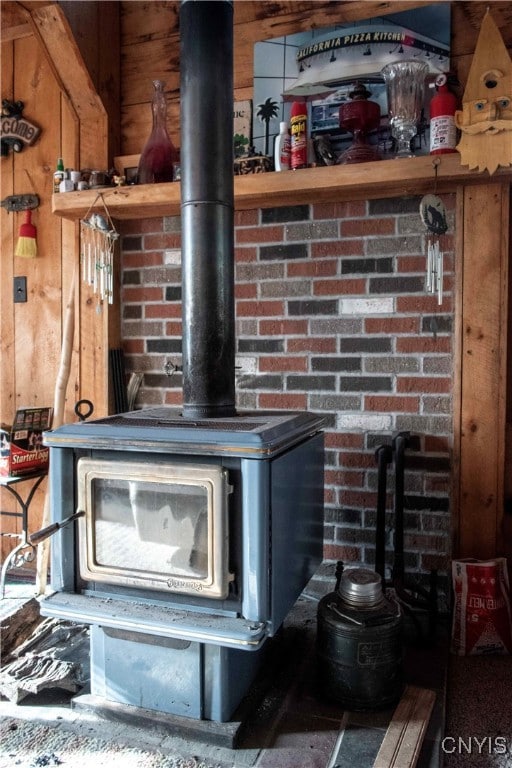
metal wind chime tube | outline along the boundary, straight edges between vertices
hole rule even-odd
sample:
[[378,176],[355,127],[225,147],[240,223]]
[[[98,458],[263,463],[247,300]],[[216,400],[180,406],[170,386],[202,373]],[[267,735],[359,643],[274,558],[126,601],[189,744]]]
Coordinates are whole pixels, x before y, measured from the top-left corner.
[[[427,230],[427,257],[426,280],[425,286],[427,293],[437,294],[439,307],[443,302],[443,287],[444,255],[440,245],[440,238],[448,229],[445,206],[440,198],[435,195],[430,194],[424,196],[420,202],[420,216]],[[435,168],[437,180],[437,162]]]
[[[98,195],[85,218],[80,222],[81,240],[81,268],[83,281],[93,289],[94,294],[98,296],[100,302],[113,303],[113,273],[115,244],[119,237],[111,218],[102,195]],[[98,213],[88,214],[96,203],[100,198],[105,212],[105,216]]]
[[427,243],[427,260],[426,283],[426,292],[438,295],[438,305],[442,305],[443,295],[443,266],[444,255],[440,248],[438,238],[429,237]]

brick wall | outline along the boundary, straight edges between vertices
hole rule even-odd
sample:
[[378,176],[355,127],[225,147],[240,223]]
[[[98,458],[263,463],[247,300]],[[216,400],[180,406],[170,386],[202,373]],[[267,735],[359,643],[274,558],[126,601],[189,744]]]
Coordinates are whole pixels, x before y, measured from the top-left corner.
[[[240,409],[307,409],[323,414],[326,422],[325,515],[325,559],[374,564],[377,473],[375,449],[399,430],[411,431],[411,444],[407,452],[405,483],[405,567],[421,582],[432,567],[446,571],[450,550],[450,454],[452,438],[453,197],[444,197],[451,225],[441,244],[445,254],[444,297],[440,308],[436,297],[425,293],[426,232],[419,215],[419,198],[403,198],[246,211],[236,213],[237,404]],[[165,375],[165,363],[181,363],[180,218],[166,218],[122,223],[122,336],[128,370],[145,372],[136,406],[181,403],[181,375]],[[388,473],[389,505],[387,545],[391,560],[393,477]]]

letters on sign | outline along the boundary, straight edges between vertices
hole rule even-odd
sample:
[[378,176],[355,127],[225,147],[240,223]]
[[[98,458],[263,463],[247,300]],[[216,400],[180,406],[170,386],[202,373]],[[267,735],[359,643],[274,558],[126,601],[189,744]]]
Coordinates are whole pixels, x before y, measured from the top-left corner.
[[8,156],[10,147],[16,152],[21,152],[24,146],[33,144],[37,139],[40,133],[40,128],[23,117],[24,102],[20,101],[13,102],[7,99],[3,99],[2,104],[1,121],[0,125],[1,129],[1,156]]

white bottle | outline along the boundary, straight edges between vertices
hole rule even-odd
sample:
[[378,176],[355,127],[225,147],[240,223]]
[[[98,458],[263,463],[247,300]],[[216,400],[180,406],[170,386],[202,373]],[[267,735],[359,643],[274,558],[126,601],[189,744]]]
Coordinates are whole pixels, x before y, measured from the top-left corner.
[[274,161],[275,171],[284,171],[290,169],[290,138],[287,122],[280,122],[280,131],[275,140],[274,151]]

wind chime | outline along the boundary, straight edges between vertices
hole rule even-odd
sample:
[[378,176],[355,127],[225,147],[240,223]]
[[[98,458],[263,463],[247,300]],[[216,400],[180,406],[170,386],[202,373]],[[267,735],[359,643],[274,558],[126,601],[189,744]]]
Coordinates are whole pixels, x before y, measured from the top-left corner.
[[[119,237],[109,213],[102,194],[98,194],[86,215],[80,222],[81,240],[81,269],[83,281],[92,288],[100,303],[106,301],[111,305],[113,301],[113,268],[115,244]],[[95,206],[99,198],[101,201],[105,215],[90,212]]]
[[427,254],[426,287],[426,293],[437,294],[439,307],[443,300],[443,282],[444,256],[440,246],[440,238],[448,229],[445,206],[443,202],[435,193],[437,185],[437,167],[439,163],[438,159],[434,161],[435,175],[434,193],[423,196],[420,202],[420,216],[427,230]]

